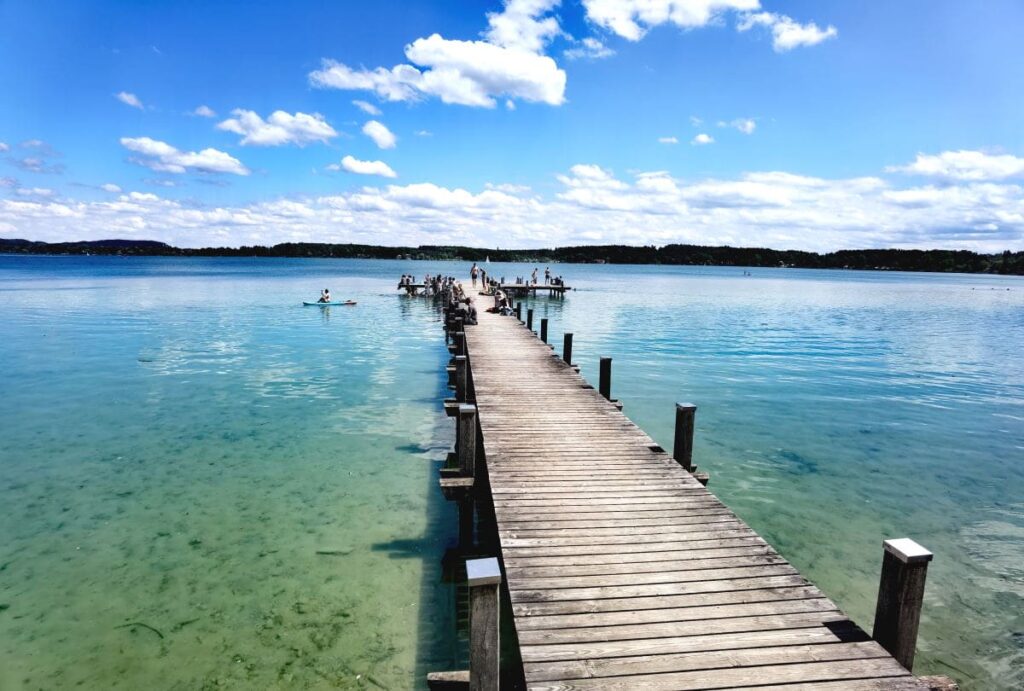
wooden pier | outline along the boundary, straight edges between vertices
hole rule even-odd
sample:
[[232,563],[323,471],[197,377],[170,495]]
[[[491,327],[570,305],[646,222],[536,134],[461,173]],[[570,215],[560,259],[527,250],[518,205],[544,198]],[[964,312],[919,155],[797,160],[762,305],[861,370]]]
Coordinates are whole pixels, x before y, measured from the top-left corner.
[[[481,312],[478,326],[452,325],[455,397],[445,404],[459,425],[457,448],[440,481],[447,497],[460,501],[460,513],[483,501],[493,510],[498,540],[496,559],[470,561],[472,571],[490,573],[480,587],[507,588],[522,665],[521,678],[529,689],[713,689],[779,686],[795,689],[955,689],[949,680],[921,679],[911,674],[925,570],[932,555],[909,540],[886,541],[874,640],[706,488],[707,475],[698,477],[691,456],[695,406],[677,405],[676,447],[671,455],[625,416],[611,399],[610,362],[602,362],[600,391],[584,380],[570,363],[571,353],[557,354],[518,319]],[[431,676],[432,688],[497,689],[496,599],[488,589],[480,625],[471,620],[471,640],[491,643],[471,643],[470,671]],[[460,520],[464,540],[472,541],[472,513]]]
[[572,288],[563,284],[502,283],[498,287],[508,295],[526,295],[531,293],[536,294],[542,291],[548,291],[549,296],[564,296],[565,293],[572,290]]

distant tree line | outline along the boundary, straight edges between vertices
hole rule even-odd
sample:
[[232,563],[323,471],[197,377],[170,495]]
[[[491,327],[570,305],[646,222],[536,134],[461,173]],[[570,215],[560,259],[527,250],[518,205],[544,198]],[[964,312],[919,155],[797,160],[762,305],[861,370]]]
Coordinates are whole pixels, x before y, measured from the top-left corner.
[[671,244],[662,247],[614,245],[564,247],[548,249],[508,250],[454,246],[391,247],[355,244],[309,243],[284,243],[271,246],[246,246],[235,248],[177,248],[158,241],[106,240],[83,242],[51,243],[0,238],[0,253],[13,254],[180,256],[294,257],[446,260],[483,261],[488,258],[494,261],[534,263],[586,263],[780,267],[1011,274],[1024,275],[1024,252],[981,254],[964,250],[919,250],[883,249],[842,250],[825,254],[801,251]]

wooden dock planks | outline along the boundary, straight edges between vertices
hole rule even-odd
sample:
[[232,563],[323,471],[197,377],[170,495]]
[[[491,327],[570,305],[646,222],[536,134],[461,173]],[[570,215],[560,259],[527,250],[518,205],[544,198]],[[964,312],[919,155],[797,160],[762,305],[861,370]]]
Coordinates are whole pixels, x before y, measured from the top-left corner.
[[777,685],[790,688],[855,689],[928,689],[929,685],[916,679],[642,431],[516,319],[481,312],[479,325],[466,327],[466,342],[502,557],[527,684],[530,689],[717,689]]

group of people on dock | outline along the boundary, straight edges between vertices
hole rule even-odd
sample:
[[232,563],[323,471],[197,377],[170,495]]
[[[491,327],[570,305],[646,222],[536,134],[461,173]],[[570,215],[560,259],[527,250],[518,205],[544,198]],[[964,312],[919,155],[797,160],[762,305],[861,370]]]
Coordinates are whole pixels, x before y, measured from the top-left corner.
[[423,295],[429,297],[440,295],[447,290],[452,290],[456,285],[461,293],[461,284],[452,276],[432,275],[426,273],[421,284],[416,283],[415,275],[407,274],[403,274],[400,279],[397,287],[400,289],[405,288],[409,294],[418,294],[419,287],[423,289]]
[[[561,276],[552,276],[550,268],[546,267],[544,271],[544,281],[543,285],[549,285],[556,286],[565,285]],[[530,285],[534,286],[538,285],[538,268],[534,268],[528,281],[522,276],[516,277],[515,282],[516,285]]]
[[[446,308],[457,311],[467,324],[476,324],[477,312],[472,298],[466,293],[461,282],[452,276],[425,274],[422,283],[417,283],[414,274],[402,274],[398,284],[399,289],[405,288],[409,295],[418,295],[421,288],[425,297],[441,297]],[[472,289],[482,295],[493,297],[494,305],[487,311],[507,315],[514,314],[512,297],[501,288],[505,281],[504,277],[497,279],[488,275],[487,271],[474,262],[469,272]],[[563,286],[564,282],[561,276],[552,276],[550,268],[546,267],[543,276],[545,286]],[[539,278],[539,269],[534,267],[528,283],[524,277],[516,277],[515,285],[522,286],[530,285],[537,286]]]
[[[476,324],[477,312],[471,297],[466,294],[461,283],[453,276],[434,275],[426,274],[421,285],[416,282],[415,276],[408,274],[403,274],[398,283],[398,289],[406,289],[408,295],[419,295],[440,298],[444,307],[456,311],[466,324]],[[422,294],[417,292],[421,287],[423,290]]]

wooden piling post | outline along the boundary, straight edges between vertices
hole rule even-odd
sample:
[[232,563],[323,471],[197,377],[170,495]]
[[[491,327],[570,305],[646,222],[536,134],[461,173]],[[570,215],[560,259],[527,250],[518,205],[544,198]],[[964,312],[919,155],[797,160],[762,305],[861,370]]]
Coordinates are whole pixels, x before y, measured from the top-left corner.
[[474,509],[474,502],[471,496],[463,496],[458,502],[459,543],[458,544],[461,549],[468,550],[472,548],[474,543],[474,530],[475,526]]
[[912,671],[928,564],[934,555],[910,538],[884,540],[884,549],[878,596],[872,637],[909,671]]
[[548,318],[542,318],[540,322],[540,337],[543,343],[548,343]]
[[497,558],[482,559],[467,560],[466,567],[470,598],[469,624],[470,628],[469,664],[470,670],[470,691],[499,691],[500,656],[499,593],[502,578]]
[[455,365],[455,371],[454,376],[455,382],[455,400],[460,403],[467,402],[468,374],[468,363],[466,355],[458,355],[454,357]]
[[465,335],[464,331],[460,330],[453,334],[454,351],[453,354],[457,356],[461,355],[466,356]]
[[675,432],[673,454],[674,459],[687,471],[692,471],[694,466],[692,460],[696,405],[688,403],[676,403],[676,409]]
[[566,363],[571,365],[573,335],[570,331],[564,334],[563,345],[563,359]]
[[611,368],[612,358],[608,357],[601,357],[599,371],[599,391],[602,396],[611,402]]
[[515,311],[516,318],[521,321],[522,319],[522,302],[516,302]]
[[475,477],[476,448],[477,408],[472,404],[463,403],[459,405],[458,414],[458,455],[460,474],[464,477]]
[[531,308],[527,310],[527,318],[526,325],[529,330],[533,331],[533,320],[534,310]]

